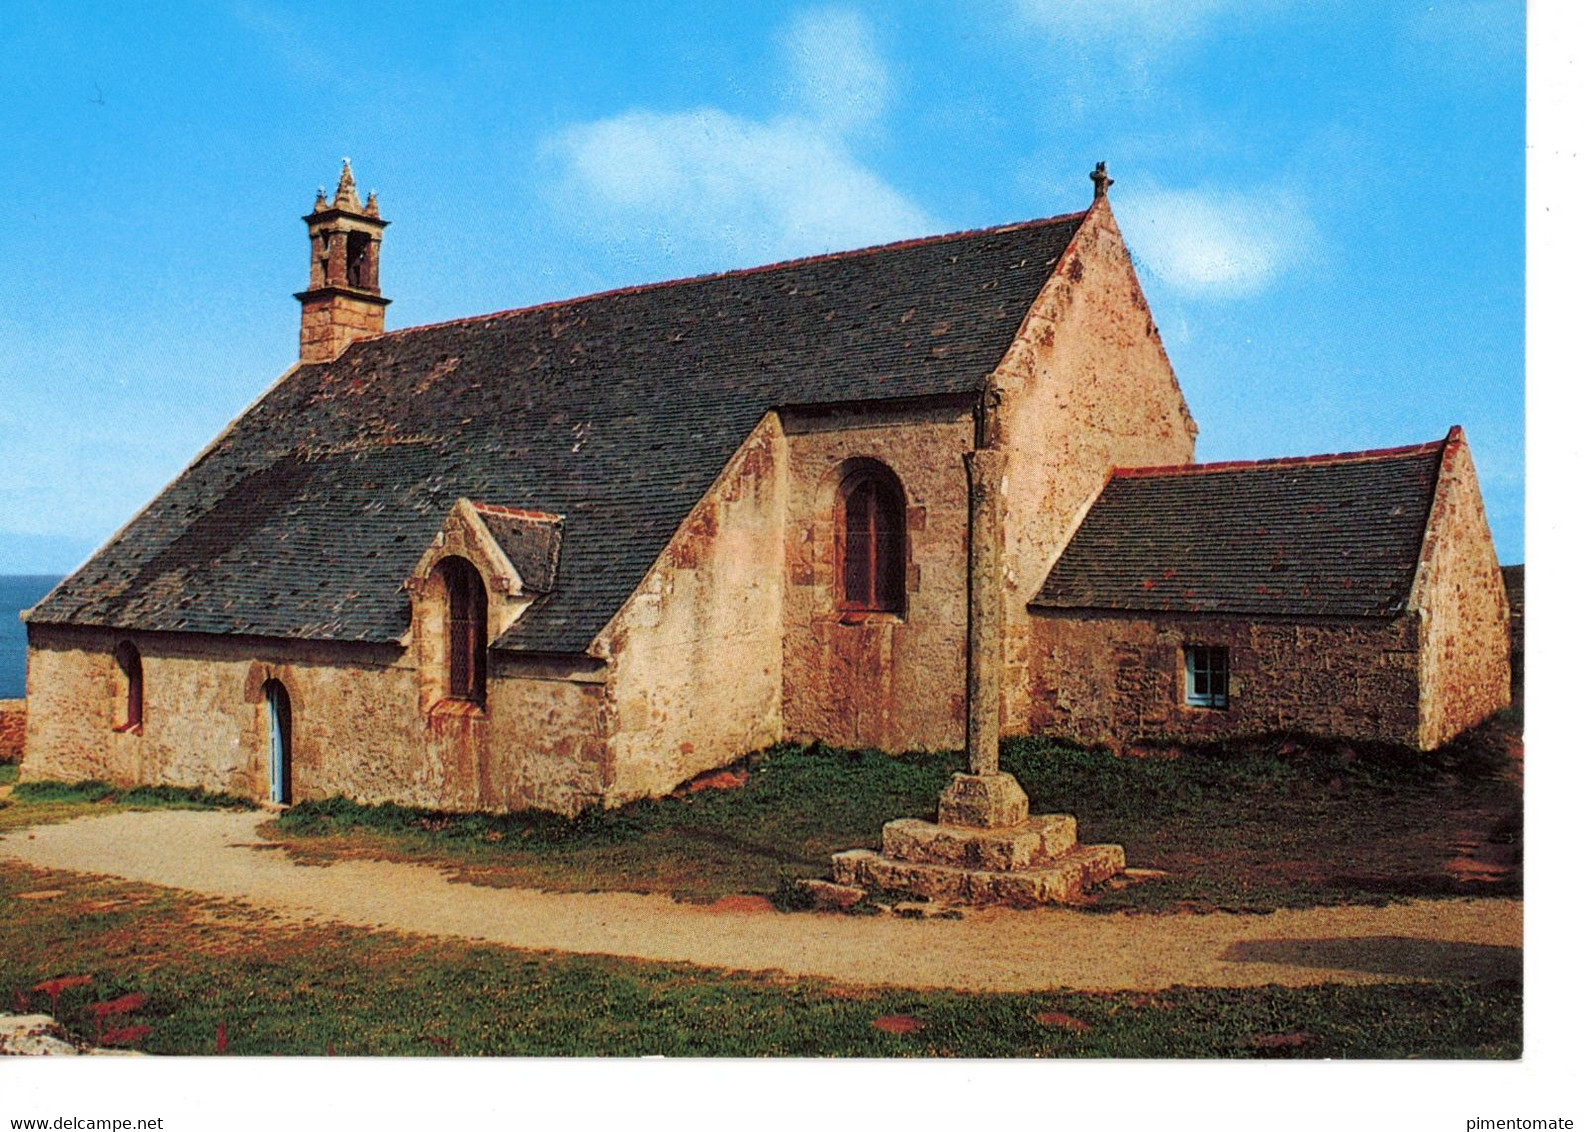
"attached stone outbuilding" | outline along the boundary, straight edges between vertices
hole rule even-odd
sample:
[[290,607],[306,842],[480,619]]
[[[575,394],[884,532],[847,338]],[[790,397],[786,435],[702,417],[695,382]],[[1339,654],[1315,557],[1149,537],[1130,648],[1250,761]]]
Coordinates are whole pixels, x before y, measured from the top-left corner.
[[1454,427],[1443,441],[1406,448],[1296,459],[1116,470],[1095,500],[1034,600],[1034,730],[1122,748],[1141,741],[1194,742],[1275,732],[1304,732],[1432,749],[1509,704],[1508,608],[1463,430]]

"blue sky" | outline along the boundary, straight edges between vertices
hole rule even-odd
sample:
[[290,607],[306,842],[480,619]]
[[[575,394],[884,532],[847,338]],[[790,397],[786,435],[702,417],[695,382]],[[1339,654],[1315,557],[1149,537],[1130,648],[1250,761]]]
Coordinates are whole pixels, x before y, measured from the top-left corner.
[[1428,441],[1458,422],[1468,430],[1502,561],[1523,560],[1524,8],[1513,0],[1324,4],[1282,0],[985,0],[981,3],[412,5],[393,4],[37,5],[8,0],[0,16],[0,488],[0,572],[65,572],[105,539],[292,362],[307,255],[302,215],[347,155],[391,222],[381,262],[391,327],[470,315],[611,287],[1081,209],[1091,196],[1086,171],[1105,158],[1116,181],[1112,200],[1196,420],[1202,460],[1327,452]]

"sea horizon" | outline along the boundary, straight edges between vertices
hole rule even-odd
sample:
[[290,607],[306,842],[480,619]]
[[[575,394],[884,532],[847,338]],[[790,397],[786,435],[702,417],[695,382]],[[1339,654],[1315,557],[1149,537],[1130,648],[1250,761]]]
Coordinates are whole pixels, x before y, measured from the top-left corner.
[[26,629],[19,617],[20,612],[36,604],[65,575],[41,574],[0,574],[0,699],[20,699],[26,695]]

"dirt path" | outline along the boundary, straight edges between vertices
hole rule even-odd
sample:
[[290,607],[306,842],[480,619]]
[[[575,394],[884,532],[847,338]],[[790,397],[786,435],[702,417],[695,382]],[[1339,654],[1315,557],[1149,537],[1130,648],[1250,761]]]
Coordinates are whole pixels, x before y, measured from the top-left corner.
[[849,983],[1012,991],[1052,988],[1150,990],[1182,985],[1231,986],[1517,976],[1521,969],[1522,903],[1501,899],[1419,901],[1380,908],[1354,907],[1285,911],[1265,916],[1092,914],[1068,910],[970,910],[961,921],[778,913],[731,906],[699,907],[649,895],[544,893],[452,883],[435,867],[355,860],[315,867],[296,865],[258,836],[259,813],[154,811],[121,814],[16,832],[0,842],[0,854],[39,867],[102,874],[239,900],[296,917],[328,919],[352,925],[467,938],[526,949],[588,953],[830,977]]

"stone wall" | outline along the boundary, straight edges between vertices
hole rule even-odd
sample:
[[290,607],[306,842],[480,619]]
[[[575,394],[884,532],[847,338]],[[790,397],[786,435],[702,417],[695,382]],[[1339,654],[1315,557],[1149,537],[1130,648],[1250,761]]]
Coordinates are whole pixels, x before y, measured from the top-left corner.
[[[1384,740],[1411,746],[1418,742],[1418,619],[1412,616],[1357,621],[1242,620],[1195,616],[1139,618],[1133,616],[1035,610],[1032,622],[1031,670],[1035,691],[1029,730],[1122,749],[1140,740],[1196,742],[1282,731],[1302,731],[1355,740]],[[1229,704],[1224,710],[1186,705],[1184,645],[1220,646],[1229,649]]]
[[19,762],[23,753],[26,727],[27,709],[26,700],[21,699],[11,700],[0,700],[0,763],[12,763]]
[[1025,320],[1016,340],[991,379],[999,397],[993,441],[1008,452],[1004,567],[1007,579],[1003,728],[1014,733],[1028,730],[1037,681],[1031,678],[1029,602],[1039,590],[1055,560],[1112,468],[1192,463],[1196,431],[1108,203],[1097,201]]
[[690,778],[776,742],[781,738],[783,553],[787,507],[787,443],[777,417],[770,413],[755,429],[678,531],[639,587],[590,647],[594,655],[608,660],[609,780],[604,800],[607,805],[666,792]]
[[1460,428],[1448,437],[1410,605],[1423,619],[1420,681],[1423,689],[1419,743],[1426,749],[1434,748],[1511,703],[1509,612],[1500,568],[1488,529],[1473,460]]
[[[411,654],[399,648],[182,634],[147,634],[30,624],[30,706],[23,779],[87,779],[196,787],[263,800],[269,796],[269,735],[263,684],[275,678],[288,690],[292,711],[291,793],[294,801],[340,796],[367,803],[385,801],[455,810],[542,808],[569,814],[601,799],[608,774],[604,738],[604,677],[601,665],[506,658],[492,661],[485,711],[473,716],[425,710]],[[120,641],[130,640],[141,653],[144,690],[143,726],[119,732],[114,725],[122,684],[112,653]]]
[[[961,454],[973,447],[972,405],[960,402],[885,411],[801,411],[785,415],[790,478],[785,553],[784,729],[788,739],[891,750],[959,748],[963,745],[966,625],[967,481]],[[906,502],[906,592],[904,613],[843,613],[837,607],[836,551],[838,490],[848,471],[868,461],[881,463],[899,479]]]

